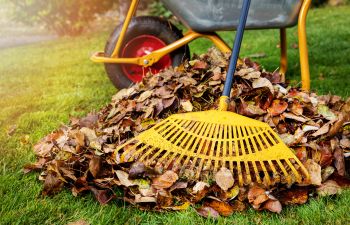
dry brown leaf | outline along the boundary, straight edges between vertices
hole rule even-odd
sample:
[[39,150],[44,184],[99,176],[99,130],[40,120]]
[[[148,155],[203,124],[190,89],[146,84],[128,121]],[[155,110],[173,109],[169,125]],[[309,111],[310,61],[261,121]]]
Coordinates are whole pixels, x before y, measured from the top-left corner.
[[211,217],[216,219],[217,218],[220,216],[218,212],[212,208],[207,206],[203,206],[197,209],[196,210],[198,214],[199,215],[206,218],[210,218]]
[[209,184],[205,182],[200,181],[198,182],[197,182],[193,188],[193,193],[195,194],[201,191],[206,187],[209,188],[210,186]]
[[102,161],[101,157],[97,156],[95,156],[90,160],[89,165],[89,170],[95,179],[96,178],[98,177],[101,170],[101,167]]
[[268,79],[260,77],[260,78],[257,79],[253,81],[252,85],[254,89],[255,88],[268,87],[270,89],[271,93],[274,93],[274,88],[272,84]]
[[121,184],[122,185],[127,187],[134,186],[135,184],[134,182],[128,179],[129,174],[121,170],[118,170],[115,172]]
[[274,212],[279,214],[282,210],[282,206],[280,202],[278,200],[274,200],[270,199],[269,200],[265,202],[262,208],[266,210],[269,210],[270,212]]
[[43,196],[48,196],[53,195],[59,192],[60,192],[63,187],[64,183],[59,174],[50,171],[45,178],[44,185],[42,193]]
[[193,110],[193,106],[191,102],[189,101],[185,101],[180,103],[183,109],[187,112],[192,112]]
[[157,189],[163,189],[171,187],[178,179],[178,175],[175,172],[171,171],[166,171],[165,173],[159,176],[154,179],[153,180],[152,186]]
[[268,112],[272,115],[270,116],[276,116],[282,114],[288,107],[288,103],[284,101],[282,101],[278,99],[273,101],[271,106],[268,108]]
[[344,151],[340,148],[336,148],[336,149],[333,156],[334,156],[335,161],[334,159],[335,168],[336,168],[339,175],[344,176],[345,176],[345,170],[346,172],[344,156]]
[[135,197],[135,203],[155,203],[157,202],[157,198],[155,197],[144,197],[139,194],[136,194]]
[[335,172],[335,168],[331,166],[327,166],[326,168],[322,170],[322,176],[321,174],[322,180],[322,182],[324,182]]
[[234,185],[234,180],[232,172],[228,169],[224,167],[222,167],[215,175],[215,180],[218,185],[222,190],[226,191]]
[[282,114],[284,117],[290,119],[298,121],[303,123],[308,121],[308,119],[304,118],[305,117],[295,115],[292,113],[286,113],[286,112]]
[[222,216],[229,216],[233,214],[234,210],[234,208],[232,206],[225,202],[216,200],[211,200],[211,201],[205,204],[205,205],[210,207],[214,209],[216,211]]
[[346,148],[348,148],[349,150],[350,146],[350,139],[348,138],[342,138],[340,141],[340,146],[345,149]]
[[335,195],[341,193],[341,188],[336,182],[332,180],[328,180],[319,187],[316,190],[318,195],[321,196]]
[[330,128],[330,123],[327,123],[320,128],[314,133],[313,132],[312,136],[315,137],[328,133]]
[[116,196],[111,190],[108,189],[106,190],[100,190],[94,187],[90,186],[89,187],[89,188],[93,193],[95,197],[101,205],[105,205],[106,204],[117,197]]
[[294,187],[293,189],[288,189],[284,191],[279,192],[277,196],[277,197],[279,200],[283,205],[297,205],[304,204],[307,202],[308,198],[308,192],[309,192],[307,188]]
[[140,103],[145,101],[147,99],[152,96],[153,92],[153,90],[148,90],[144,92],[143,92],[136,101],[136,102]]
[[311,184],[316,185],[321,185],[322,180],[321,173],[321,166],[312,160],[308,159],[304,165],[305,167],[308,171],[310,175],[310,180]]
[[138,162],[133,163],[131,166],[129,173],[129,178],[131,179],[135,179],[141,177],[145,172],[146,168],[144,164],[145,163],[140,162],[136,161]]
[[266,192],[263,188],[256,186],[254,186],[250,188],[248,192],[248,200],[252,205],[255,209],[259,208],[262,203],[263,203],[270,199],[269,198]]

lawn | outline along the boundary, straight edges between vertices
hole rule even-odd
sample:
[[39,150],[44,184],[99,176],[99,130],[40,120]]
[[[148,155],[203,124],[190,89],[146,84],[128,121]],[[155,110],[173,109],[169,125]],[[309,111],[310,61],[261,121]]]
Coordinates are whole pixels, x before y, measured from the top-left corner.
[[[81,219],[88,221],[92,224],[224,224],[316,224],[320,223],[333,224],[345,224],[350,222],[348,213],[350,206],[350,191],[346,191],[339,196],[313,199],[306,204],[298,207],[286,207],[280,215],[264,212],[256,212],[252,210],[226,218],[220,218],[216,221],[208,220],[198,217],[193,209],[182,212],[171,212],[162,214],[151,212],[142,212],[127,205],[120,201],[114,201],[106,206],[101,206],[89,195],[76,198],[67,190],[51,198],[41,198],[40,193],[42,183],[37,180],[38,174],[23,175],[21,169],[24,164],[34,161],[32,145],[62,124],[67,124],[71,116],[82,116],[91,111],[97,111],[109,102],[111,97],[116,91],[107,78],[102,65],[98,65],[89,61],[89,55],[95,50],[103,49],[104,43],[108,36],[107,32],[99,34],[90,34],[75,38],[62,38],[54,41],[0,50],[0,132],[0,224],[63,224]],[[350,96],[350,28],[350,5],[337,8],[322,8],[311,10],[308,21],[308,34],[312,82],[312,89],[321,94],[337,94],[345,98]],[[279,65],[278,30],[268,30],[264,31],[246,31],[241,56],[247,56],[258,53],[264,53],[266,57],[256,59],[268,70],[275,70]],[[300,76],[298,50],[293,47],[297,41],[297,29],[293,28],[288,31],[289,61],[289,71],[287,77],[297,84]],[[209,42],[201,40],[190,44],[192,52],[203,53],[210,46]],[[232,42],[233,32],[222,33],[224,39]]]

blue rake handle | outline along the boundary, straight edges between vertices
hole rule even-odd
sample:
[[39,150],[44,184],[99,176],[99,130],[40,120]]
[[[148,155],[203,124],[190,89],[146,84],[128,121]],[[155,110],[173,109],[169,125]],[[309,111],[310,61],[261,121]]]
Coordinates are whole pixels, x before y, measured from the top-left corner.
[[228,70],[224,87],[224,90],[222,96],[225,96],[230,97],[231,88],[232,88],[234,74],[236,69],[236,66],[239,55],[241,45],[245,27],[250,5],[251,0],[244,0],[243,3],[240,15],[239,23],[238,26],[235,39],[232,53]]

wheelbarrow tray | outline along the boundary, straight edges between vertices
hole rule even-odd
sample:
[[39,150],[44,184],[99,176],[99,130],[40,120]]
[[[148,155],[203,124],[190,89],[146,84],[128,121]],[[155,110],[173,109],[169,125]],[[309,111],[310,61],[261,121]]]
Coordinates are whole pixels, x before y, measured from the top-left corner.
[[[242,0],[187,0],[183,1],[165,0],[161,0],[164,4],[184,25],[193,30],[199,32],[208,32],[230,30],[236,29],[240,13],[240,7],[242,4]],[[300,8],[302,4],[302,0],[252,0],[246,27],[248,29],[264,29],[290,27],[296,25]]]

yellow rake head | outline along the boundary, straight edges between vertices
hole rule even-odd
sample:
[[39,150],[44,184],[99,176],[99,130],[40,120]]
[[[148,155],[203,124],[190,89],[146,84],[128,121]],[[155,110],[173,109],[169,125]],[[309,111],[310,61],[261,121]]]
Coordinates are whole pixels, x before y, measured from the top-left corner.
[[189,113],[172,115],[154,127],[142,133],[133,139],[118,147],[117,151],[121,153],[121,162],[138,160],[143,162],[147,165],[153,165],[157,162],[161,162],[166,170],[171,166],[178,165],[182,168],[181,173],[186,169],[194,172],[197,179],[204,168],[215,172],[222,167],[230,168],[240,185],[252,182],[265,183],[270,184],[273,179],[277,176],[285,178],[286,182],[290,184],[295,181],[301,182],[303,173],[308,180],[308,172],[293,153],[282,141],[276,133],[265,123],[230,112],[224,111],[211,110],[211,111]]

